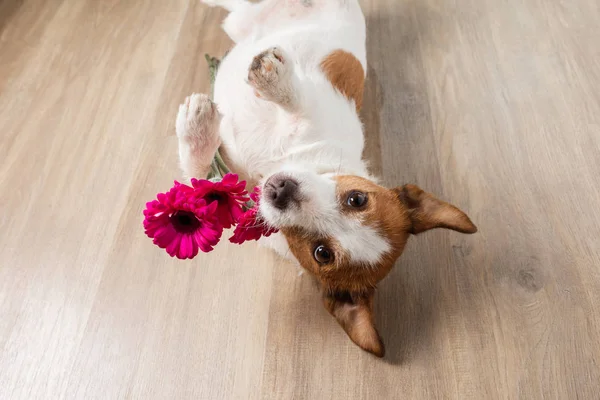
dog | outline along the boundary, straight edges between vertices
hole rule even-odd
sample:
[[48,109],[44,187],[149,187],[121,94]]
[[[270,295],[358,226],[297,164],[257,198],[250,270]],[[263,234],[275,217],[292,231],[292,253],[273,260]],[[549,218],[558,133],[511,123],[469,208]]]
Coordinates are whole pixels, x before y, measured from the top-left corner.
[[474,233],[477,229],[464,212],[411,184],[389,189],[381,186],[369,172],[367,164],[363,159],[364,133],[359,116],[367,67],[365,19],[357,0],[264,0],[258,4],[241,0],[204,0],[208,5],[224,7],[229,13],[221,26],[236,44],[222,61],[215,82],[213,103],[205,94],[192,94],[180,107],[176,123],[181,167],[186,176],[205,178],[215,152],[220,146],[233,170],[251,182],[258,182],[262,191],[259,213],[266,223],[278,229],[280,233],[261,239],[262,243],[314,275],[322,288],[323,303],[356,345],[378,357],[384,357],[384,344],[375,326],[373,314],[373,300],[376,286],[390,271],[401,254],[409,237],[434,228],[446,228],[465,233]]

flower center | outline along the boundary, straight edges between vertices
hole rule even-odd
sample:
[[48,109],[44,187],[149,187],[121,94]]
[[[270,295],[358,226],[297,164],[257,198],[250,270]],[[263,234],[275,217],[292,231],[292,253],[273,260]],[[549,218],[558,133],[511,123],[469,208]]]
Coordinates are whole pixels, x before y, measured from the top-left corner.
[[194,213],[187,211],[183,211],[179,210],[171,215],[170,220],[173,226],[177,232],[182,233],[188,233],[192,232],[196,230],[200,227],[200,221],[196,217]]
[[215,192],[210,192],[212,193],[208,193],[205,197],[207,204],[209,204],[213,202],[214,201],[216,201],[220,203],[223,201],[223,197],[219,193]]

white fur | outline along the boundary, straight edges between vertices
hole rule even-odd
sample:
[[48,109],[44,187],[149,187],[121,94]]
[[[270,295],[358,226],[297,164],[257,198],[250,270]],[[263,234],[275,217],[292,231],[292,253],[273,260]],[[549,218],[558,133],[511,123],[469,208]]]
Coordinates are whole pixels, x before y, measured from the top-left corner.
[[[338,241],[353,261],[376,263],[391,247],[386,239],[373,228],[363,224],[359,218],[341,214],[335,192],[334,175],[355,175],[370,178],[362,156],[364,142],[363,129],[353,101],[349,101],[330,84],[320,67],[321,61],[334,50],[341,49],[354,54],[366,72],[365,20],[357,0],[268,0],[255,4],[242,0],[203,0],[210,5],[219,5],[230,11],[222,26],[237,44],[221,63],[215,85],[215,101],[222,116],[219,133],[228,155],[236,166],[241,167],[251,179],[261,181],[278,172],[286,171],[298,180],[305,199],[300,206],[281,212],[263,201],[260,210],[266,221],[276,227],[298,225],[318,235],[328,235]],[[276,235],[264,243],[283,255],[289,256],[288,244]],[[182,160],[186,159],[186,149],[179,149]]]
[[325,237],[334,239],[353,261],[370,265],[378,263],[382,255],[390,251],[391,247],[387,239],[380,234],[375,228],[363,223],[360,213],[344,214],[341,209],[340,203],[336,191],[336,183],[333,178],[334,174],[318,174],[305,167],[284,165],[278,173],[293,178],[298,184],[301,201],[282,211],[274,207],[267,201],[261,202],[261,215],[271,224],[278,227],[289,227],[300,226],[317,237]]
[[210,165],[215,153],[221,142],[218,129],[221,117],[216,107],[205,94],[193,94],[185,99],[185,103],[180,106],[176,122],[176,132],[178,137],[179,145],[180,166],[186,175],[186,178],[199,177],[206,177],[210,169]]

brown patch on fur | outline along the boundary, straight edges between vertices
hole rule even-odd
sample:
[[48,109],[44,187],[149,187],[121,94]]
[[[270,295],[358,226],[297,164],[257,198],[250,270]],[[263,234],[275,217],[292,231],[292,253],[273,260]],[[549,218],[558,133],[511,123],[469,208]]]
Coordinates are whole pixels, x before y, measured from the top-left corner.
[[[367,179],[355,176],[341,176],[336,178],[337,184],[336,190],[338,199],[342,212],[350,217],[357,212],[364,224],[377,230],[381,236],[385,237],[390,245],[390,250],[387,254],[383,254],[378,264],[373,266],[359,265],[349,260],[351,267],[365,273],[366,276],[362,280],[362,290],[368,287],[373,287],[388,274],[401,254],[410,235],[411,223],[409,217],[394,191],[381,186]],[[359,191],[367,195],[367,204],[363,207],[357,210],[346,204],[347,197],[354,191]],[[356,287],[354,277],[350,277],[353,284],[346,284],[350,287]]]
[[[391,270],[403,251],[410,234],[416,234],[430,229],[442,227],[465,233],[473,233],[478,230],[468,217],[460,210],[413,185],[407,185],[393,189],[384,188],[367,179],[354,176],[338,176],[336,188],[339,206],[347,218],[361,218],[364,224],[376,229],[390,243],[390,252],[382,255],[377,265],[366,265],[352,260],[334,237],[321,237],[300,227],[288,227],[281,230],[288,242],[291,251],[303,267],[317,278],[323,289],[323,300],[325,308],[333,315],[354,343],[363,349],[381,358],[384,353],[383,343],[374,325],[373,310],[373,297],[376,286]],[[325,245],[334,255],[333,261],[326,264],[319,264],[313,257],[314,249],[320,245]],[[348,197],[354,190],[367,194],[367,202],[364,207],[357,209],[345,204]]]
[[347,98],[355,102],[357,112],[359,112],[362,106],[365,77],[365,72],[359,60],[352,54],[340,49],[332,52],[323,59],[320,65],[327,78],[335,88]]

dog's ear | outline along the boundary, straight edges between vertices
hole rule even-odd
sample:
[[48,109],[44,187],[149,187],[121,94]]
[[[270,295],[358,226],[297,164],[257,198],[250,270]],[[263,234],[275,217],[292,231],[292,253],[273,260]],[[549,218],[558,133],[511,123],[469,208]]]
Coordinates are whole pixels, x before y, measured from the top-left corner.
[[431,194],[424,191],[417,186],[408,184],[394,189],[397,194],[399,199],[408,210],[412,226],[410,233],[417,234],[435,228],[448,228],[463,233],[473,233],[477,232],[477,228],[472,222],[466,214],[454,206],[438,199]]
[[373,310],[373,305],[374,289],[365,293],[335,292],[323,292],[323,299],[324,305],[328,312],[333,315],[354,343],[364,350],[378,357],[383,357],[385,352],[384,345],[374,325]]

